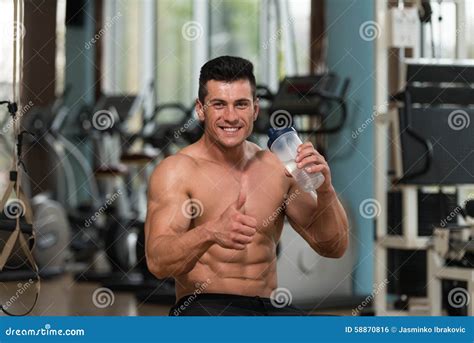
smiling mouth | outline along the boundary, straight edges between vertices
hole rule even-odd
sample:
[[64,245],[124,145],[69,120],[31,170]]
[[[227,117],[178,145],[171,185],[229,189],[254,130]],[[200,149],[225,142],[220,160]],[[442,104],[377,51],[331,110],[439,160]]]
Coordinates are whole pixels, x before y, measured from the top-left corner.
[[219,128],[225,132],[227,134],[233,134],[238,132],[241,128],[242,127],[227,127],[219,126]]

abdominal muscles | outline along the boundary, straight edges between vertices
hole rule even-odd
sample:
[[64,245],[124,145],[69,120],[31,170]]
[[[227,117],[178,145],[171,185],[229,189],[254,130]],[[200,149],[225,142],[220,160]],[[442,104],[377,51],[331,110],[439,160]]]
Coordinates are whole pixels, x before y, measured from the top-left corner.
[[203,293],[221,293],[254,296],[269,297],[272,290],[277,287],[276,261],[276,249],[275,242],[270,238],[257,234],[254,238],[253,242],[246,246],[245,250],[236,250],[223,248],[216,244],[211,247],[200,259],[195,266],[193,270],[186,274],[176,278],[176,292],[177,298],[190,294]]

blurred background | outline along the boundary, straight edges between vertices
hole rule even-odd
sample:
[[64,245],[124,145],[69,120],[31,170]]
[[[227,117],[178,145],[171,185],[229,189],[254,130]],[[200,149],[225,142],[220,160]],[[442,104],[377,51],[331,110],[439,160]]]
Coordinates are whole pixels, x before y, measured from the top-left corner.
[[[316,314],[365,315],[473,315],[474,279],[473,259],[474,175],[474,89],[474,0],[399,1],[395,0],[75,0],[0,0],[0,50],[0,190],[6,197],[0,224],[0,249],[7,258],[4,267],[0,258],[0,300],[5,314],[62,315],[166,315],[174,299],[174,280],[158,280],[148,272],[144,258],[143,241],[147,183],[150,173],[161,160],[198,140],[203,131],[192,106],[197,95],[199,70],[206,60],[228,54],[249,59],[255,67],[261,111],[250,139],[266,150],[267,129],[275,125],[295,126],[303,140],[311,140],[329,162],[334,186],[350,219],[350,246],[343,258],[335,260],[319,256],[286,224],[278,250],[279,291],[292,303]],[[23,193],[13,191],[15,170]],[[17,232],[19,239],[13,246],[5,243]],[[38,297],[38,274],[41,278],[41,292]]]

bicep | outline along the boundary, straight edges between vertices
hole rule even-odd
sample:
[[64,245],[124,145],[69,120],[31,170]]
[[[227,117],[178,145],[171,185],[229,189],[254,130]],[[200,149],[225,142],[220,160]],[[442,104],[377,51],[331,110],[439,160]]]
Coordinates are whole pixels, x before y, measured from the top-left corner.
[[163,236],[171,236],[186,232],[189,229],[190,223],[189,215],[187,217],[182,209],[184,204],[189,200],[186,187],[182,175],[175,175],[180,168],[174,167],[169,163],[157,167],[150,179],[148,191],[147,217],[145,227],[146,246],[155,245],[156,240]]

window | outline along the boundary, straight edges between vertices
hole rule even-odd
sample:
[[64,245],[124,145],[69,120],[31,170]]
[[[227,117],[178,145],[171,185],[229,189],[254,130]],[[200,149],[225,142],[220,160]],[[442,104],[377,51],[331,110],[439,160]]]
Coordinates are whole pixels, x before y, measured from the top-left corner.
[[[471,33],[474,32],[474,1],[470,0],[469,0],[465,2],[466,16],[466,17],[462,25],[459,25],[458,30],[463,29],[464,29],[466,33]],[[465,44],[467,45],[466,48],[467,58],[474,59],[474,39],[472,39],[472,35],[470,36],[469,37],[471,39],[466,39]],[[467,37],[469,36],[466,34]]]
[[[0,30],[0,50],[2,53],[0,56],[0,98],[3,99],[11,98],[11,91],[13,56],[12,57],[13,45],[12,39],[13,35],[13,2],[9,0],[0,0],[0,13],[2,13],[2,18]],[[3,108],[2,108],[0,113],[4,114]]]
[[[12,53],[13,49],[13,2],[9,0],[0,0],[0,12],[2,15],[0,30],[0,50],[2,53],[0,56],[0,100],[11,100],[12,94],[12,75],[13,57]],[[12,136],[11,131],[4,131],[4,126],[6,129],[9,118],[9,115],[6,106],[2,105],[0,108],[0,193],[2,195],[8,184],[8,169],[11,163],[11,158]]]
[[[432,15],[431,24],[427,24],[423,25],[423,42],[422,57],[433,58],[457,58],[456,44],[457,30],[458,30],[456,16],[456,3],[452,2],[445,2],[431,1]],[[434,56],[433,53],[433,47],[434,49]]]
[[110,29],[105,31],[104,41],[108,46],[104,52],[103,74],[104,80],[103,91],[108,94],[131,93],[138,93],[140,90],[140,63],[141,37],[144,33],[140,31],[139,21],[140,16],[141,2],[117,0],[109,0],[105,2],[104,18],[103,19],[104,27],[110,25]]
[[157,97],[159,103],[168,102],[181,102],[188,107],[192,104],[195,95],[192,94],[192,83],[199,81],[191,79],[192,71],[192,56],[193,40],[184,39],[182,33],[193,19],[193,4],[191,0],[163,0],[158,2],[157,11],[157,54],[156,69]]
[[[295,46],[297,69],[298,75],[304,75],[310,73],[310,24],[311,4],[311,0],[301,0],[297,1],[289,1],[289,6],[290,16],[292,19],[292,23],[294,27],[295,37]],[[298,37],[304,37],[304,39],[298,39]]]
[[259,40],[259,13],[260,1],[254,0],[228,1],[213,0],[209,1],[210,9],[210,58],[214,58],[223,55],[232,55],[242,57],[250,60],[254,65],[256,70],[258,70]]

